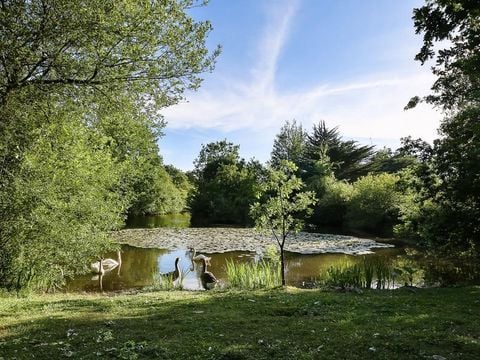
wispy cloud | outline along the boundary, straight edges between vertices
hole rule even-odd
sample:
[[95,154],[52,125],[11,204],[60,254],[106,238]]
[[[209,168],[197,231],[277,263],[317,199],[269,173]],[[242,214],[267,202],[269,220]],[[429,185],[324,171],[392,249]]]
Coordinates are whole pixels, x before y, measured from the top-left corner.
[[283,4],[283,6],[277,6],[268,8],[268,13],[269,20],[264,31],[264,35],[259,42],[258,46],[259,60],[252,72],[253,77],[251,81],[255,86],[248,86],[249,90],[253,90],[254,94],[263,96],[274,93],[275,80],[275,76],[277,69],[277,63],[282,50],[288,38],[291,24],[299,5],[299,1],[295,0],[291,0]]
[[188,103],[183,103],[165,110],[164,114],[171,129],[201,128],[221,130],[225,132],[248,129],[263,136],[272,138],[285,120],[295,118],[308,127],[322,119],[330,126],[340,126],[341,132],[349,137],[376,138],[399,138],[410,134],[430,140],[434,138],[440,115],[426,105],[406,112],[402,110],[412,95],[426,93],[433,80],[429,72],[406,72],[375,74],[365,74],[352,81],[341,83],[321,84],[308,88],[292,91],[281,91],[275,87],[278,60],[288,41],[290,30],[300,3],[296,1],[284,1],[281,6],[271,7],[264,31],[257,44],[258,60],[246,77],[228,79],[230,84],[212,89],[202,89],[190,97]]

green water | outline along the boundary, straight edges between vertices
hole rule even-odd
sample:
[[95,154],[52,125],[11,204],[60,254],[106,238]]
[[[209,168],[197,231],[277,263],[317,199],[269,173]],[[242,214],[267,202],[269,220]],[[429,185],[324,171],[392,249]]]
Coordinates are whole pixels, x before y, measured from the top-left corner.
[[[121,266],[105,273],[101,280],[104,291],[111,291],[137,289],[152,286],[158,274],[173,271],[175,259],[180,257],[180,268],[188,272],[183,284],[185,289],[192,290],[202,290],[200,279],[201,267],[191,261],[191,253],[186,249],[178,250],[150,248],[146,249],[124,245],[122,249],[122,259]],[[464,262],[454,259],[449,260],[426,258],[421,254],[412,249],[398,247],[375,250],[373,254],[365,256],[375,256],[391,262],[401,262],[405,260],[411,264],[415,270],[415,285],[433,285],[480,284],[480,264]],[[303,287],[313,286],[324,278],[329,268],[362,261],[365,255],[359,256],[334,253],[305,255],[296,253],[286,253],[286,276],[288,285]],[[260,255],[252,252],[230,251],[232,252],[204,254],[211,257],[211,264],[208,269],[222,282],[226,281],[226,261],[251,262],[260,260]],[[185,228],[189,226],[190,216],[186,214],[154,216],[131,218],[125,227],[132,228],[177,227]],[[70,280],[66,287],[66,291],[99,291],[101,281],[97,275],[89,274]],[[107,258],[116,259],[117,254],[107,254]]]
[[[104,291],[111,291],[142,288],[153,285],[156,274],[173,271],[175,259],[180,257],[180,268],[189,271],[183,284],[185,289],[192,290],[201,290],[200,275],[201,265],[192,264],[190,251],[186,250],[147,249],[128,246],[122,246],[122,262],[121,267],[106,272],[102,280]],[[288,284],[294,286],[308,286],[320,279],[320,274],[325,272],[330,267],[347,261],[354,261],[362,257],[342,254],[327,254],[305,255],[294,253],[287,253],[286,260],[286,271]],[[211,265],[207,268],[220,280],[226,282],[226,271],[225,267],[227,260],[239,262],[251,262],[260,260],[259,254],[247,252],[232,251],[234,252],[204,254],[211,257]],[[89,274],[70,281],[67,286],[67,291],[97,291],[99,287],[99,279],[97,275]],[[395,257],[405,253],[402,249],[389,248],[376,251],[377,256]],[[116,260],[116,254],[109,254],[106,256]]]

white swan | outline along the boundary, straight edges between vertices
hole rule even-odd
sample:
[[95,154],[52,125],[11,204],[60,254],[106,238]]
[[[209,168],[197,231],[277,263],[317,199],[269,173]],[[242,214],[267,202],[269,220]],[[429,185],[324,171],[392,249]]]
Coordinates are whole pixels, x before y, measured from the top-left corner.
[[196,251],[195,248],[192,247],[191,250],[193,254],[192,254],[191,258],[193,261],[197,261],[201,262],[201,261],[205,260],[208,265],[210,265],[210,263],[211,257],[208,257],[202,254],[200,254],[196,255]]
[[121,255],[120,251],[117,251],[117,260],[112,259],[110,258],[104,259],[100,259],[100,261],[95,262],[90,265],[91,271],[96,274],[103,274],[114,269],[121,264]]

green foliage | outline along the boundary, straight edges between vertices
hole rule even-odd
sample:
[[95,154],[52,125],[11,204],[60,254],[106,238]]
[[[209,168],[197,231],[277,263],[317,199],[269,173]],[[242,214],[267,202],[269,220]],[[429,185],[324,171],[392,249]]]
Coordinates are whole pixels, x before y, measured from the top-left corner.
[[421,187],[415,210],[404,215],[407,221],[405,229],[416,235],[432,249],[439,252],[478,255],[480,243],[480,185],[479,151],[480,85],[480,49],[479,44],[480,28],[478,24],[480,9],[478,2],[469,0],[430,0],[423,6],[414,10],[414,19],[416,31],[423,35],[423,45],[416,57],[422,64],[432,59],[436,60],[432,70],[437,79],[432,87],[432,94],[423,99],[417,97],[412,100],[407,107],[411,107],[420,101],[425,101],[442,108],[447,114],[440,127],[440,138],[435,141],[433,147],[422,147],[414,143],[408,144],[417,150],[419,165],[414,168],[416,179],[413,185],[417,189]]
[[328,130],[324,121],[320,121],[318,125],[314,125],[313,132],[307,136],[308,139],[306,151],[308,162],[305,169],[307,173],[310,171],[309,167],[322,157],[323,154],[327,155],[333,166],[333,171],[336,178],[342,180],[347,180],[352,181],[362,176],[367,175],[370,170],[368,159],[373,155],[373,146],[363,146],[352,140],[342,140],[337,127]]
[[273,261],[267,259],[252,263],[242,263],[234,261],[226,261],[226,274],[228,286],[232,288],[239,289],[251,290],[265,288],[273,288],[278,286],[281,282],[281,270],[279,261]]
[[395,223],[398,216],[398,207],[401,197],[397,184],[399,180],[398,176],[390,174],[381,174],[379,175],[369,175],[361,178],[354,183],[351,198],[346,215],[346,221],[348,226],[355,229],[360,229],[375,233],[385,233],[389,231]]
[[157,141],[165,124],[162,118],[155,117],[138,109],[138,106],[125,96],[114,101],[102,102],[98,103],[98,111],[92,115],[91,125],[98,131],[108,137],[113,156],[121,174],[119,189],[122,197],[128,200],[128,216],[174,213],[179,213],[185,209],[188,190],[180,179],[180,171],[170,166],[170,170],[176,177],[179,185],[175,184],[170,174],[163,165],[159,152]]
[[225,141],[210,143],[203,147],[195,163],[195,189],[189,202],[192,218],[192,224],[197,225],[220,224],[231,224],[246,225],[251,223],[249,209],[255,198],[256,188],[263,169],[259,163],[253,160],[247,163],[239,157],[238,151],[239,147]]
[[415,157],[407,155],[399,151],[392,152],[392,150],[388,148],[384,148],[375,152],[370,159],[370,173],[374,174],[387,173],[396,173],[402,170],[411,166],[415,163]]
[[393,270],[395,275],[398,280],[398,285],[413,286],[423,280],[424,273],[412,259],[399,257],[401,258],[396,259],[393,264],[394,270]]
[[35,0],[27,2],[15,0],[2,7],[0,46],[2,53],[0,88],[0,103],[4,103],[10,95],[20,89],[31,86],[50,91],[62,90],[73,93],[82,90],[97,92],[100,97],[104,94],[117,94],[127,90],[146,109],[156,106],[165,106],[178,101],[185,89],[196,89],[201,81],[198,74],[212,69],[218,49],[210,55],[205,45],[205,39],[211,29],[209,22],[196,22],[186,12],[199,3],[195,0],[161,1],[146,2],[129,0],[111,1],[88,0],[81,2],[73,2],[68,5],[52,0],[46,1]]
[[43,288],[52,288],[62,283],[64,277],[84,272],[87,259],[91,260],[114,246],[106,233],[120,224],[124,204],[115,192],[110,191],[117,184],[119,175],[105,145],[105,139],[92,134],[78,122],[75,116],[80,116],[72,110],[67,113],[60,110],[53,115],[57,123],[42,127],[36,131],[37,139],[31,143],[29,149],[23,152],[23,157],[9,185],[10,192],[0,192],[2,208],[1,231],[0,278],[4,286],[18,289],[28,286]]
[[318,201],[311,216],[308,221],[309,223],[319,227],[332,227],[341,228],[344,224],[346,215],[349,207],[353,192],[353,186],[347,182],[336,180],[333,176],[323,178],[323,184],[322,195],[318,195]]
[[[453,110],[463,106],[480,105],[480,72],[478,71],[480,63],[480,43],[478,39],[480,35],[479,19],[480,15],[480,8],[477,0],[428,0],[424,6],[414,9],[413,17],[416,33],[423,35],[423,45],[415,58],[423,64],[432,59],[436,60],[432,70],[437,79],[431,88],[434,93],[421,100],[426,101],[447,110]],[[406,107],[414,107],[421,99],[415,96]]]
[[282,159],[294,162],[299,168],[304,161],[306,140],[307,135],[304,131],[301,124],[297,124],[295,119],[292,122],[286,121],[275,138],[271,155],[271,162],[273,166],[279,166]]
[[252,205],[250,211],[252,216],[255,220],[255,226],[258,231],[267,234],[272,234],[280,247],[281,265],[282,285],[286,285],[285,276],[285,269],[284,248],[285,242],[288,236],[299,232],[303,227],[305,217],[311,214],[312,211],[311,206],[315,204],[316,200],[313,192],[309,191],[301,191],[304,186],[302,181],[294,175],[297,170],[296,165],[286,160],[282,160],[277,168],[270,167],[267,171],[267,175],[265,181],[260,186],[258,196],[259,200]]
[[0,16],[0,180],[0,284],[10,288],[54,288],[66,278],[87,270],[87,263],[114,246],[107,234],[119,225],[124,213],[164,213],[185,208],[185,191],[177,188],[163,166],[156,142],[165,123],[159,113],[163,107],[176,103],[183,97],[184,91],[197,89],[201,81],[199,74],[212,70],[218,49],[210,54],[204,42],[211,28],[208,22],[195,21],[187,13],[191,7],[204,4],[194,0],[164,1],[106,1],[90,0],[65,4],[61,2],[33,0],[4,2]]

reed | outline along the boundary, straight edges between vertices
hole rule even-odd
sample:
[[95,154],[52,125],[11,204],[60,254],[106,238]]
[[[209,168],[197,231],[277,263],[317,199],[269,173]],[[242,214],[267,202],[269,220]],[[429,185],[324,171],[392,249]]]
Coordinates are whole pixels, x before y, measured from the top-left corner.
[[278,286],[281,282],[281,275],[279,263],[266,260],[260,260],[259,262],[253,263],[238,263],[234,261],[226,261],[226,273],[228,286],[232,288],[243,289],[251,289],[272,288]]
[[351,287],[358,288],[372,288],[375,282],[376,289],[387,289],[394,286],[394,279],[395,273],[392,265],[385,257],[369,256],[363,256],[361,260],[356,262],[346,261],[328,268],[326,276],[323,276],[325,285],[336,286],[343,288]]

